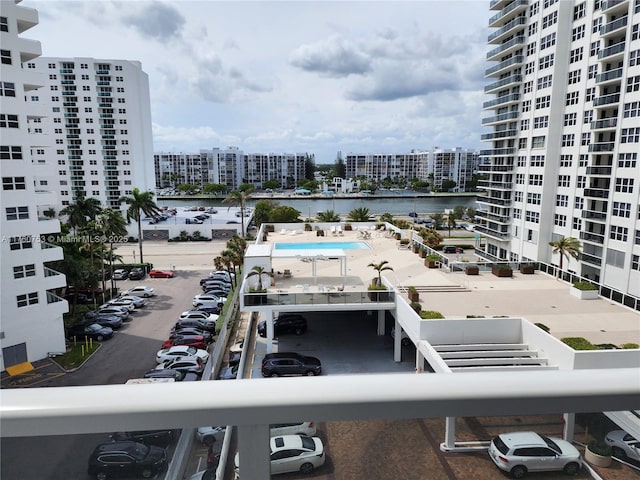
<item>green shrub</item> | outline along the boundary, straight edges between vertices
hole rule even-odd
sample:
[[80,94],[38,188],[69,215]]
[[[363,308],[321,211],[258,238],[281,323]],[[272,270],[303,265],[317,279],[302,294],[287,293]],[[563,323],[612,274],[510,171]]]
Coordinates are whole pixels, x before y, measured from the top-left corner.
[[640,347],[640,345],[636,343],[624,343],[626,344],[622,344],[618,347],[621,349],[639,349]]
[[403,245],[408,245],[410,240],[407,238],[403,238],[400,240],[400,244]]
[[445,318],[440,312],[436,311],[424,310],[426,311],[420,311],[419,313],[421,318],[426,319],[441,319]]
[[597,350],[597,347],[583,337],[565,337],[560,340],[575,350]]
[[422,308],[420,302],[411,302],[410,306],[416,313],[420,313]]
[[547,326],[541,323],[535,323],[536,326],[543,330],[547,333],[551,332],[550,331],[550,328]]
[[610,446],[601,441],[595,439],[591,439],[588,443],[588,447],[590,451],[598,455],[607,457],[612,455],[612,450]]
[[408,286],[408,293],[413,294],[418,293],[418,292],[415,286]]
[[596,286],[589,282],[585,281],[580,281],[573,283],[573,287],[577,289],[582,291],[597,290],[597,286]]
[[465,317],[471,319],[476,318],[487,318],[483,315],[468,315]]
[[429,262],[440,261],[441,259],[441,257],[437,254],[433,253],[426,256],[426,260],[431,261]]

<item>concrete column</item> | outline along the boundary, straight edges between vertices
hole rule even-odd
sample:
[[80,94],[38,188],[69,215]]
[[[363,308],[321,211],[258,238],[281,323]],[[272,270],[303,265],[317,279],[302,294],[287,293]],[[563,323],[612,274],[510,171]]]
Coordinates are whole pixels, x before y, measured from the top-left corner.
[[416,365],[415,370],[416,368],[416,373],[423,373],[424,371],[424,364],[425,358],[421,351],[417,348],[416,349]]
[[260,312],[260,320],[265,320],[267,329],[266,328],[267,334],[267,353],[272,353],[273,351],[274,328],[273,323],[272,312]]
[[394,324],[395,333],[394,342],[394,362],[402,362],[402,346],[401,342],[402,336],[402,329],[396,317]]
[[444,445],[446,451],[455,449],[456,427],[456,417],[446,417],[445,422],[445,441]]
[[380,337],[381,336],[385,334],[385,311],[383,310],[378,310],[378,314],[377,333]]
[[266,478],[270,478],[270,449],[269,445],[270,437],[269,424],[255,425],[238,426],[238,433],[239,471],[241,479],[254,480],[262,480]]
[[563,416],[564,421],[563,438],[571,443],[574,439],[575,423],[575,413],[564,413]]

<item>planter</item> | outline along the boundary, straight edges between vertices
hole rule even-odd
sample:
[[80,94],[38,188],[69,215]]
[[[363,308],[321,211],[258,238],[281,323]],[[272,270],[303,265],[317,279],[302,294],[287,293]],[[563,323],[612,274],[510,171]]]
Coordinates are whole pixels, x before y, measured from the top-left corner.
[[477,266],[466,266],[465,269],[465,274],[468,275],[479,275],[479,267]]
[[409,292],[408,295],[410,302],[419,302],[419,293],[417,292]]
[[581,290],[571,286],[570,291],[571,295],[582,300],[593,300],[599,298],[598,290]]
[[413,254],[414,253],[419,253],[420,249],[419,245],[415,244],[412,247]]
[[493,268],[492,266],[492,274],[498,277],[512,277],[513,271],[511,268],[499,268],[494,266]]
[[425,250],[420,250],[419,253],[420,258],[426,258],[427,254],[427,251]]
[[344,231],[352,231],[352,225],[348,224],[345,224],[344,227]]
[[424,264],[426,267],[431,268],[438,268],[438,262],[433,260],[425,259]]
[[400,240],[401,238],[401,234],[399,233],[395,233],[394,236],[396,240]]
[[593,465],[605,468],[610,466],[612,462],[612,456],[605,456],[597,454],[591,451],[588,446],[585,450],[584,457],[586,461]]
[[535,270],[535,268],[534,266],[524,265],[519,267],[521,268],[519,269],[521,274],[534,274]]
[[319,237],[321,236],[324,237],[324,231],[322,230],[317,230],[316,232],[316,236]]
[[312,226],[309,224],[305,224],[305,226],[304,230],[307,231],[312,231]]

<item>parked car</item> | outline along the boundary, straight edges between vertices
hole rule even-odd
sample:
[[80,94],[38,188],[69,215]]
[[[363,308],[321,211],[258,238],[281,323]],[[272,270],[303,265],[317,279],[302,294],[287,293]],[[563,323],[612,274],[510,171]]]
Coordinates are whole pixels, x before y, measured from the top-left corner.
[[216,273],[200,280],[200,285],[204,285],[202,284],[213,281],[217,281],[222,282],[230,286],[232,285],[232,282],[230,276],[222,273]]
[[122,296],[135,296],[147,298],[155,295],[155,291],[153,288],[145,286],[137,286],[127,290],[122,293]]
[[[322,466],[325,462],[324,447],[320,438],[301,435],[284,435],[270,438],[270,456],[271,474],[278,474],[290,472],[300,472],[306,474],[311,473],[314,469]],[[239,454],[236,453],[234,461],[234,469],[236,476],[240,476],[239,467]]]
[[[86,321],[82,322],[87,324],[94,323],[98,324],[104,327],[108,327],[114,330],[118,330],[122,325],[123,321],[122,317],[114,315],[106,314],[97,314],[92,316],[87,316],[85,317]],[[88,315],[96,312],[87,312]]]
[[228,362],[230,366],[235,366],[239,365],[242,354],[242,352],[241,351],[238,351],[234,352],[229,352],[229,358]]
[[75,337],[80,338],[90,338],[98,341],[102,341],[111,338],[113,335],[113,330],[109,327],[104,327],[96,323],[79,323],[81,324],[76,324],[69,327],[67,333],[67,337],[71,338]]
[[456,253],[464,253],[464,251],[463,249],[459,247],[453,246],[447,245],[449,246],[443,246],[443,250],[442,248],[443,253],[449,253],[447,254]]
[[166,468],[167,462],[167,457],[165,449],[157,446],[148,446],[141,443],[128,441],[99,444],[90,456],[88,464],[88,473],[101,480],[114,476],[141,476],[145,478],[149,478]]
[[116,269],[115,271],[114,269],[113,279],[116,280],[124,280],[128,278],[129,274],[128,270],[124,269]]
[[133,267],[129,273],[129,277],[127,277],[131,280],[139,280],[145,278],[146,274],[144,269],[140,267]]
[[244,347],[244,340],[242,340],[232,345],[229,349],[230,353],[242,352],[242,351]]
[[301,375],[313,376],[321,374],[321,364],[320,360],[314,357],[304,356],[297,353],[289,352],[277,352],[279,353],[266,354],[262,362],[261,372],[264,377],[292,376]]
[[176,438],[176,430],[148,430],[145,431],[116,432],[110,435],[111,439],[116,442],[125,441],[129,441],[141,443],[147,445],[153,445],[161,447],[166,447],[172,443]]
[[201,301],[203,300],[198,300],[198,304],[193,306],[198,307],[198,305],[215,306],[222,308],[223,304],[227,297],[228,291],[215,288],[215,289],[207,290],[203,295],[214,296],[225,300],[223,301],[216,301],[212,299]]
[[225,434],[226,428],[225,426],[208,426],[206,427],[199,427],[196,433],[196,437],[199,441],[205,445],[209,446],[216,442],[221,443],[223,439]]
[[168,360],[172,360],[174,358],[182,356],[195,356],[199,358],[204,362],[208,361],[209,354],[206,350],[200,349],[191,346],[177,345],[168,348],[164,348],[157,352],[156,359],[157,363],[162,363]]
[[205,212],[209,214],[216,214],[218,213],[217,209],[213,208],[214,207],[210,207],[206,209]]
[[174,273],[173,271],[165,270],[151,270],[148,275],[152,278],[172,278],[174,277]]
[[226,301],[226,297],[221,296],[212,294],[204,293],[206,294],[195,295],[193,299],[193,305],[196,306],[199,304],[205,304],[205,302],[210,304],[212,303],[220,307],[222,307],[225,301]]
[[[303,334],[307,328],[307,324],[306,320],[302,315],[296,314],[282,314],[273,320],[274,328],[274,336],[286,333],[293,333],[297,335]],[[260,321],[257,328],[258,334],[262,337],[266,337],[267,332],[266,329],[266,321]]]
[[115,298],[100,306],[100,308],[106,308],[111,306],[127,308],[129,312],[133,311],[136,307],[132,300],[124,300],[120,298]]
[[189,310],[181,313],[180,319],[185,319],[189,318],[196,319],[200,319],[204,321],[212,322],[216,322],[219,317],[217,314],[211,314],[201,310]]
[[136,309],[141,308],[142,308],[146,305],[146,301],[143,297],[130,295],[122,295],[116,298],[119,300],[124,301],[131,301]]
[[616,430],[608,433],[605,437],[605,443],[612,448],[612,453],[614,456],[623,460],[632,460],[636,462],[640,462],[640,441],[623,430]]
[[171,378],[176,381],[183,381],[184,377],[185,377],[185,373],[178,370],[165,369],[161,370],[157,370],[153,369],[153,370],[148,371],[144,374],[143,378]]
[[186,224],[202,224],[203,222],[203,221],[197,218],[186,218],[185,221]]
[[217,289],[226,294],[231,290],[231,286],[228,284],[220,280],[215,280],[211,281],[208,281],[201,285],[202,291],[205,292],[212,290]]
[[409,211],[408,216],[412,218],[416,218],[418,217],[418,213],[414,212],[410,212]]
[[185,327],[192,328],[197,328],[205,330],[214,334],[216,329],[215,323],[207,322],[200,319],[179,319],[174,326],[174,331],[180,330]]
[[207,343],[211,343],[214,339],[214,334],[211,332],[203,329],[192,327],[180,327],[178,328],[174,327],[170,334],[169,339],[172,339],[180,335],[190,335],[203,336]]
[[98,308],[98,313],[113,315],[121,317],[125,322],[128,318],[130,313],[128,307],[124,307],[107,305],[103,305]]
[[574,475],[582,468],[582,460],[579,452],[570,442],[557,438],[550,438],[534,432],[511,432],[498,435],[491,441],[488,451],[490,457],[499,469],[510,473],[513,478],[523,478],[528,472],[549,471],[562,471],[569,475]]
[[[314,422],[294,422],[290,423],[282,423],[270,425],[270,437],[289,435],[297,435],[314,436],[316,433],[316,427]],[[199,427],[196,433],[196,438],[203,444],[208,446],[216,442],[221,443],[225,433],[226,427],[214,426],[206,426],[204,427]]]
[[167,349],[173,346],[190,346],[194,347],[198,349],[206,350],[208,343],[204,336],[198,335],[174,335],[170,338],[164,341],[161,345],[162,349]]
[[199,311],[208,312],[206,313],[218,315],[221,311],[221,307],[216,304],[217,305],[209,304],[211,303],[208,303],[204,304],[199,304],[198,306],[194,307],[194,310]]
[[219,276],[227,278],[230,282],[235,276],[235,274],[226,270],[214,270],[209,273],[209,276],[213,278],[214,277]]
[[236,364],[237,365],[230,366],[226,368],[222,369],[218,376],[218,379],[222,380],[226,380],[237,379],[238,365]]
[[156,370],[171,369],[180,371],[184,373],[195,373],[201,376],[204,369],[204,365],[198,357],[193,357],[189,356],[187,357],[178,357],[174,359],[164,362],[156,367]]

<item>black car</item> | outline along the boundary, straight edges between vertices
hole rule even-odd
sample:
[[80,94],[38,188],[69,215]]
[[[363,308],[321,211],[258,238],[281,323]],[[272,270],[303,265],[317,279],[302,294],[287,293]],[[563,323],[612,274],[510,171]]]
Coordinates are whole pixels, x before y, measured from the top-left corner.
[[145,478],[149,478],[166,468],[167,462],[167,457],[165,449],[157,446],[149,446],[131,441],[124,441],[98,445],[91,454],[88,464],[88,475],[94,475],[100,480],[115,476],[141,476]]
[[215,280],[213,281],[208,281],[204,283],[203,283],[201,287],[203,291],[206,291],[216,289],[223,291],[227,293],[231,290],[231,286],[230,285],[223,282],[221,281]]
[[263,358],[261,371],[264,377],[290,376],[301,375],[313,376],[321,374],[321,364],[320,360],[314,357],[310,357],[291,352],[280,352],[272,354],[268,354]]
[[215,334],[216,328],[215,322],[210,322],[199,319],[194,319],[191,318],[187,319],[179,319],[174,326],[173,330],[179,330],[187,327],[191,328],[195,328],[205,330],[211,333]]
[[[202,292],[206,295],[214,295],[218,297],[221,297],[226,298],[229,292],[225,289],[222,289],[217,287],[213,287],[209,289]],[[219,302],[217,307],[222,307],[223,303],[224,302]],[[201,308],[198,306],[196,306],[196,310],[197,309]]]
[[109,327],[115,330],[119,329],[122,325],[123,321],[121,317],[117,315],[106,314],[102,314],[94,312],[88,312],[85,316],[86,321],[82,323],[88,324],[91,323],[96,323],[104,327]]
[[67,338],[77,338],[81,339],[86,338],[90,338],[99,341],[105,340],[111,338],[113,335],[113,329],[109,327],[104,327],[96,323],[79,323],[69,327],[67,333]]
[[206,312],[212,314],[219,314],[221,310],[221,307],[217,306],[206,306],[201,304],[197,307],[194,307],[195,310]]
[[131,280],[139,280],[145,278],[146,274],[144,269],[139,267],[135,267],[130,270],[128,278]]
[[237,351],[235,352],[230,352],[229,354],[229,358],[228,362],[230,366],[237,366],[240,362],[242,351]]
[[153,445],[161,447],[166,447],[172,443],[176,438],[176,430],[150,430],[148,431],[141,431],[119,432],[111,434],[111,439],[116,442],[129,441],[141,443],[148,445]]
[[[307,328],[307,324],[306,320],[302,315],[296,314],[282,314],[273,320],[274,328],[274,336],[286,333],[293,333],[297,335],[303,334]],[[257,329],[258,333],[261,337],[266,337],[266,322],[264,321],[259,322]]]

